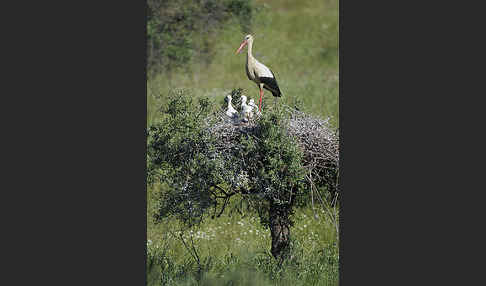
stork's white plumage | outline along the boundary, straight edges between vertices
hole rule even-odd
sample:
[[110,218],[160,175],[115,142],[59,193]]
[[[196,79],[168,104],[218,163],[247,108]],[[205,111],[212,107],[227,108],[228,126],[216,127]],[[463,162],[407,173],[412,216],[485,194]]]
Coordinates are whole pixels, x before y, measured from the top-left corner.
[[251,118],[253,114],[252,113],[252,107],[247,104],[246,105],[247,97],[243,95],[241,97],[241,108],[242,118],[246,121],[247,121]]
[[[251,110],[255,109],[256,114],[259,115],[261,114],[258,109],[258,105],[257,107],[255,103],[254,104],[254,99],[250,99],[249,103],[248,105],[253,109]],[[253,116],[253,113],[252,114]]]
[[282,95],[273,72],[267,67],[255,59],[252,54],[253,36],[251,35],[246,35],[243,41],[238,49],[237,48],[236,54],[240,53],[243,48],[248,44],[247,52],[246,71],[248,78],[256,83],[260,90],[259,110],[261,113],[261,107],[263,96],[263,88],[264,88],[272,92],[272,95],[276,97],[281,97]]
[[226,113],[227,116],[234,119],[235,118],[238,116],[238,111],[235,109],[234,108],[231,103],[232,98],[231,95],[227,95],[226,99],[228,103],[228,107]]

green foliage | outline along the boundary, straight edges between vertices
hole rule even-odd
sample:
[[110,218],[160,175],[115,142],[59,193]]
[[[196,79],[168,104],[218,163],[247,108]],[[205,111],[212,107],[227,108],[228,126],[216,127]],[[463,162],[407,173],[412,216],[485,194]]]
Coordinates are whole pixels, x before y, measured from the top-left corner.
[[252,1],[244,0],[228,0],[226,5],[227,5],[228,12],[232,14],[237,16],[239,21],[242,28],[242,33],[251,33],[251,22],[253,14],[253,10],[257,7],[253,7]]
[[256,178],[252,183],[252,188],[260,191],[264,198],[278,204],[291,203],[290,190],[300,191],[304,188],[302,182],[304,178],[305,171],[301,164],[303,155],[295,140],[287,134],[286,130],[282,125],[283,118],[281,114],[275,113],[264,113],[263,117],[259,120],[254,136],[242,141],[246,159],[249,163],[248,169],[251,177]]
[[[289,136],[283,126],[283,115],[269,110],[257,121],[254,134],[240,134],[240,147],[230,156],[216,152],[215,140],[205,128],[212,105],[208,98],[200,98],[198,104],[194,104],[191,94],[181,89],[171,93],[167,105],[162,109],[165,115],[161,121],[148,128],[148,182],[161,182],[170,187],[160,198],[158,220],[164,217],[174,215],[189,225],[200,223],[210,207],[216,204],[216,199],[211,190],[224,186],[228,188],[227,192],[237,192],[247,195],[259,212],[263,223],[268,223],[268,204],[280,205],[289,212],[299,196],[303,195],[306,189],[303,182],[305,171],[301,164],[303,154],[293,138]],[[236,89],[232,92],[236,96],[241,93],[241,89]]]
[[290,216],[294,205],[305,194],[306,190],[304,182],[305,170],[302,165],[302,158],[303,154],[296,142],[287,132],[283,125],[284,117],[275,110],[269,110],[263,114],[253,135],[247,138],[243,137],[241,143],[244,159],[247,164],[248,175],[250,179],[250,187],[256,195],[248,197],[254,201],[254,205],[258,206],[258,210],[262,223],[267,227],[269,223],[269,209],[270,205],[279,206],[283,218],[287,224],[291,224]]
[[[232,98],[232,102],[233,106],[241,106],[241,96],[244,95],[243,90],[242,88],[235,88],[234,90],[233,88],[230,94]],[[226,101],[224,103],[222,102],[220,103],[225,105],[227,104]],[[227,99],[223,99],[225,100]]]
[[195,1],[179,0],[166,1],[162,0],[149,0],[147,16],[147,37],[148,69],[150,73],[174,69],[185,65],[196,55],[207,62],[211,60],[210,48],[211,42],[211,34],[216,33],[232,17],[238,18],[243,31],[249,30],[253,9],[251,0],[199,0]]
[[193,102],[193,98],[182,90],[172,91],[169,97],[169,102],[163,111],[165,115],[161,121],[149,127],[147,136],[148,172],[148,183],[161,182],[169,186],[168,192],[163,194],[159,204],[160,211],[158,218],[166,216],[175,215],[189,225],[199,222],[210,203],[209,193],[205,191],[211,186],[212,182],[217,181],[214,177],[216,165],[207,153],[212,151],[211,138],[202,128],[202,120],[206,118],[211,108],[209,99],[199,98],[197,105]]

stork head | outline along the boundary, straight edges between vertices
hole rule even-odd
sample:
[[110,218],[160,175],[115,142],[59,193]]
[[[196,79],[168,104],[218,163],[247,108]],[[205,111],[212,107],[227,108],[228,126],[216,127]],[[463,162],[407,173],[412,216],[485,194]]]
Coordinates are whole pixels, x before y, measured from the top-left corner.
[[249,43],[253,42],[253,36],[250,34],[249,34],[245,36],[239,48],[237,49],[236,54],[240,53],[244,46],[245,46]]
[[225,98],[225,100],[227,103],[231,103],[232,98],[231,95],[227,95]]
[[247,98],[245,95],[242,95],[241,98],[241,102],[246,104]]

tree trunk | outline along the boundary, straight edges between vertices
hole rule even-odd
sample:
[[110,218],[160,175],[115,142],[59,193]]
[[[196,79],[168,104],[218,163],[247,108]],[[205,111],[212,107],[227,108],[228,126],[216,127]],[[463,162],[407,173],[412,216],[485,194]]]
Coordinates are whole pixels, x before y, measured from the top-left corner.
[[271,251],[272,254],[276,259],[283,260],[285,259],[289,251],[290,235],[290,223],[289,218],[290,206],[282,205],[278,205],[271,202],[269,212],[270,224],[270,228],[272,240]]

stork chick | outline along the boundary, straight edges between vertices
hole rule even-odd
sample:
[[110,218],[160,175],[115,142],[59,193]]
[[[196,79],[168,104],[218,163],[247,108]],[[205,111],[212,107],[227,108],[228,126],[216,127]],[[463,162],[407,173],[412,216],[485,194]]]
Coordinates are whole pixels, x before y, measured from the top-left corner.
[[261,63],[254,58],[252,54],[253,36],[249,34],[245,36],[245,37],[239,48],[237,49],[236,54],[240,53],[243,48],[248,45],[247,51],[246,72],[249,79],[250,80],[255,82],[259,88],[260,92],[259,110],[261,113],[261,108],[263,96],[263,88],[269,90],[275,98],[282,96],[281,92],[277,83],[275,76],[271,70],[266,66]]
[[242,95],[241,98],[241,110],[243,121],[248,122],[248,121],[253,115],[252,111],[252,107],[246,104],[247,98],[246,96]]
[[[256,106],[255,102],[254,104],[254,99],[250,99],[249,103],[248,105],[253,109],[251,110],[255,109],[255,111],[258,116],[261,115],[260,111],[258,110],[258,106]],[[252,114],[253,116],[253,111]]]
[[238,111],[235,109],[234,108],[231,103],[232,98],[231,95],[227,95],[226,98],[227,103],[228,101],[228,107],[226,113],[227,116],[233,119],[237,117],[238,115]]

